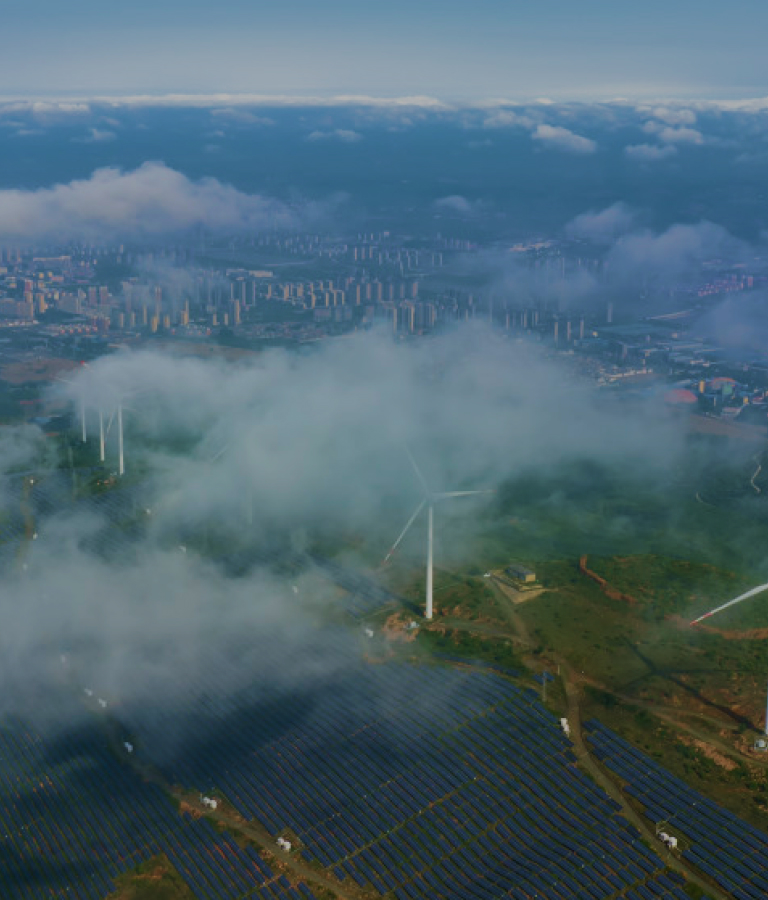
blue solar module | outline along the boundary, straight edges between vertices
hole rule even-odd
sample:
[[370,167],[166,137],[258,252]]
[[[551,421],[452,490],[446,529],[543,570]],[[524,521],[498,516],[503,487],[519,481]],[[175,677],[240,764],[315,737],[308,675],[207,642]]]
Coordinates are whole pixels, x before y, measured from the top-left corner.
[[[768,875],[768,837],[686,785],[651,759],[594,719],[585,726],[592,744],[607,767],[619,773],[643,805],[645,816],[654,823],[664,821],[666,830],[686,839],[682,855],[712,878],[726,890],[750,898],[765,897],[767,881],[759,882]],[[677,887],[666,875],[656,879],[662,887],[671,892]]]
[[[229,835],[216,833],[206,821],[179,815],[161,790],[137,777],[129,767],[120,764],[106,747],[103,737],[93,729],[83,728],[44,739],[27,728],[0,728],[0,896],[5,900],[25,900],[30,897],[103,898],[115,890],[114,878],[159,854],[165,854],[196,896],[204,898],[249,897],[257,885],[274,876],[254,847],[240,848]],[[281,884],[282,897],[286,895],[286,884]]]
[[[339,670],[321,683],[266,696],[257,681],[234,694],[217,687],[217,672],[206,672],[206,683],[178,687],[179,723],[196,723],[173,753],[164,739],[175,713],[153,721],[116,707],[136,735],[138,750],[173,783],[225,796],[245,818],[261,823],[274,835],[292,833],[296,852],[325,866],[332,877],[407,900],[489,900],[505,896],[560,898],[642,896],[653,884],[670,893],[680,882],[666,879],[662,859],[647,849],[614,802],[580,771],[557,719],[540,704],[537,695],[484,667],[420,667],[393,663]],[[214,830],[205,820],[180,816],[159,789],[140,780],[96,740],[73,734],[60,739],[54,757],[41,739],[10,729],[0,732],[0,871],[11,875],[1,886],[12,900],[34,896],[45,885],[47,897],[104,897],[113,887],[115,877],[156,854],[165,852],[197,898],[312,898],[308,886],[275,875],[258,851]],[[754,889],[762,873],[759,833],[751,833],[749,861],[733,860],[731,877]],[[649,790],[656,790],[661,769],[641,765]],[[634,750],[620,746],[620,764],[631,771]],[[599,733],[606,760],[613,752],[604,731]],[[708,859],[711,835],[703,834],[701,854]],[[653,802],[676,810],[668,793]],[[93,760],[83,781],[83,757]]]
[[[375,669],[313,701],[313,729],[288,726],[277,740],[258,735],[265,725],[263,712],[254,704],[252,725],[243,714],[239,728],[247,769],[239,767],[235,754],[228,753],[226,770],[217,765],[215,749],[177,761],[182,769],[167,773],[177,781],[183,774],[190,785],[214,783],[224,794],[237,793],[240,809],[276,831],[290,827],[297,833],[307,852],[327,866],[354,863],[349,873],[362,884],[366,879],[380,891],[394,888],[416,898],[441,890],[441,896],[491,897],[510,890],[525,870],[532,885],[559,883],[558,897],[574,893],[556,866],[563,853],[549,847],[578,846],[595,863],[601,852],[593,842],[598,833],[608,833],[623,852],[621,866],[638,859],[638,836],[628,831],[614,804],[579,773],[555,719],[537,702],[536,696],[486,672],[420,669],[393,666]],[[633,882],[626,872],[621,880],[607,868],[586,881],[591,891],[616,891]],[[365,695],[390,696],[402,693],[406,704],[390,701],[372,708]],[[509,845],[500,829],[514,835],[518,845]],[[432,703],[431,694],[450,698],[450,702]],[[334,753],[316,751],[331,740]],[[417,697],[421,697],[417,715],[411,711]]]

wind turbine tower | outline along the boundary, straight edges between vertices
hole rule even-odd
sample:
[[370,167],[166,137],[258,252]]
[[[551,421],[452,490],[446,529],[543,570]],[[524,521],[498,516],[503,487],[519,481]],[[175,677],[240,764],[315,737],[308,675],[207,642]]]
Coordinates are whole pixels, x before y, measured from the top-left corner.
[[105,462],[105,441],[104,422],[103,409],[99,407],[98,415],[99,417],[99,433],[100,441],[99,445],[100,451],[100,462]]
[[105,435],[109,435],[113,422],[116,418],[117,431],[118,453],[118,473],[121,478],[125,473],[124,444],[123,421],[123,408],[130,409],[132,408],[123,406],[123,396],[118,399],[115,410],[114,410],[107,425],[106,432],[103,428],[103,416],[101,410],[99,411],[100,421],[100,455],[102,463],[105,457],[104,448]]

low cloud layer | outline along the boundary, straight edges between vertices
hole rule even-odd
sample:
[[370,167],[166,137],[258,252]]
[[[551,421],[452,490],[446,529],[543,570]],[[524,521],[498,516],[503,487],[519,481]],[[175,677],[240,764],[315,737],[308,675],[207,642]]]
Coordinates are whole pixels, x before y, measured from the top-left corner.
[[[356,547],[365,559],[381,559],[423,493],[403,448],[410,447],[432,489],[492,489],[534,464],[542,471],[572,457],[655,467],[677,451],[676,428],[639,409],[624,417],[535,351],[509,345],[483,329],[469,328],[419,345],[399,346],[386,335],[370,334],[299,354],[273,350],[237,364],[145,352],[126,352],[98,360],[53,394],[86,400],[93,430],[98,407],[110,413],[119,398],[125,399],[126,463],[129,474],[143,471],[140,501],[123,515],[143,523],[140,531],[107,528],[88,504],[61,507],[53,516],[37,518],[38,538],[9,564],[0,592],[0,637],[5,711],[30,709],[47,714],[39,698],[64,679],[116,703],[160,712],[201,667],[231,670],[230,685],[248,683],[259,648],[280,645],[296,664],[284,668],[284,679],[315,679],[342,663],[315,633],[318,607],[340,599],[311,573],[280,578],[258,568],[238,579],[195,555],[194,544],[208,534],[223,554],[281,547],[292,551],[322,544],[329,550]],[[438,558],[453,564],[471,561],[475,550],[473,522],[478,515],[493,516],[493,496],[442,503],[438,511]],[[423,549],[423,521],[400,549],[420,568]],[[88,549],[101,533],[116,547],[106,558]],[[38,477],[65,478],[42,465],[36,460]],[[318,649],[313,662],[302,663],[305,645]],[[108,466],[115,455],[114,427],[107,445]],[[122,549],[122,535],[134,535]]]
[[476,214],[481,211],[482,204],[472,201],[461,195],[449,195],[449,196],[438,198],[433,204],[436,210],[440,212],[451,213],[467,216],[471,216]]
[[329,131],[315,130],[308,135],[307,140],[311,142],[324,141],[335,141],[343,143],[356,143],[362,140],[362,135],[358,132],[348,129],[336,129]]
[[545,146],[576,154],[592,154],[598,149],[595,141],[577,134],[564,127],[543,124],[537,126],[532,135],[534,140]]
[[671,279],[697,270],[705,260],[726,259],[733,262],[747,256],[748,248],[720,225],[706,221],[693,224],[677,224],[660,233],[644,228],[619,237],[607,256],[610,269],[616,277],[632,280],[637,277]]
[[636,213],[623,203],[618,202],[600,211],[591,210],[578,216],[566,226],[566,235],[571,238],[584,239],[597,244],[611,244],[616,238],[632,229],[636,221]]
[[37,190],[0,190],[0,236],[19,240],[46,238],[96,240],[112,237],[146,237],[184,232],[200,226],[213,230],[233,231],[271,227],[293,227],[323,215],[320,207],[306,206],[300,209],[292,209],[277,200],[243,192],[214,178],[206,178],[195,181],[161,163],[149,162],[132,171],[107,168],[97,170],[88,178]]
[[643,144],[627,146],[624,151],[627,158],[634,161],[643,163],[660,161],[677,155],[677,147],[670,145],[662,146],[645,143]]

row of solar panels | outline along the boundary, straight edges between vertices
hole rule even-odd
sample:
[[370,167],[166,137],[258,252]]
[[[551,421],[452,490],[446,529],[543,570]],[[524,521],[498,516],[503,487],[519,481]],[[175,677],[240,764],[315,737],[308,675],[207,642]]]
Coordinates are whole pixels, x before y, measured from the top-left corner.
[[643,805],[646,817],[655,823],[664,823],[665,830],[686,839],[682,846],[682,855],[739,900],[763,900],[768,894],[768,836],[691,788],[650,758],[594,719],[585,725],[596,755],[626,782],[626,790]]
[[[621,816],[617,805],[577,770],[568,740],[534,694],[490,673],[388,665],[370,668],[310,696],[290,695],[267,707],[245,696],[208,709],[209,718],[199,722],[205,741],[185,743],[182,758],[168,766],[168,774],[184,772],[189,785],[215,784],[247,818],[259,819],[274,835],[289,827],[299,836],[305,856],[333,869],[337,876],[400,897],[486,898],[508,896],[557,898],[592,897],[604,900],[631,889],[653,891],[665,867]],[[141,741],[151,754],[151,735]]]
[[254,848],[240,849],[228,835],[215,833],[206,822],[181,818],[160,789],[139,779],[104,748],[102,738],[90,731],[64,733],[49,741],[15,728],[0,730],[0,900],[26,900],[30,898],[82,898],[86,900],[101,900],[115,889],[114,878],[160,853],[166,853],[196,896],[219,898],[253,897],[262,900],[315,900],[305,883],[293,887],[283,878],[276,877]]
[[241,897],[283,900],[316,900],[306,883],[300,882],[295,889],[284,876],[275,877],[272,871],[254,848],[249,845],[242,849],[228,834],[218,835],[205,820],[192,820],[185,816],[188,825],[183,834],[183,842],[176,833],[169,836],[170,848],[166,851],[170,860],[197,897],[207,900],[227,900]]

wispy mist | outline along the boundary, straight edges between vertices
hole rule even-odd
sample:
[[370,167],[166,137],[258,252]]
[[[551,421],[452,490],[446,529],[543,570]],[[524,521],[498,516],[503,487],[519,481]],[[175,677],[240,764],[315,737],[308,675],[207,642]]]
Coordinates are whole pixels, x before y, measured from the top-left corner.
[[[293,664],[281,671],[288,678],[318,677],[323,667],[341,664],[316,628],[334,593],[314,576],[299,584],[257,567],[242,577],[195,556],[194,536],[212,535],[223,553],[279,546],[297,550],[324,540],[339,551],[356,547],[364,560],[382,556],[422,493],[403,448],[410,447],[433,490],[494,488],[533,465],[543,472],[567,459],[582,458],[659,469],[679,452],[679,427],[641,406],[625,413],[589,389],[575,384],[566,370],[534,349],[509,343],[483,328],[465,328],[432,340],[400,345],[381,333],[362,334],[299,352],[271,350],[236,363],[145,351],[118,353],[79,371],[71,384],[57,385],[54,398],[86,399],[93,434],[96,409],[110,413],[119,400],[124,404],[127,478],[142,473],[141,501],[111,533],[126,536],[126,547],[105,556],[92,550],[92,536],[105,526],[78,502],[35,524],[40,534],[5,578],[0,598],[4,676],[6,710],[29,706],[26,699],[71,676],[111,702],[160,709],[174,698],[177,687],[203,666],[227,668],[234,683],[251,678],[260,643],[284,647]],[[471,513],[493,515],[494,496],[448,504],[439,512],[460,522]],[[463,538],[443,547],[455,563],[471,561],[474,544],[469,526]],[[316,651],[308,673],[301,662],[310,646]],[[107,442],[108,468],[115,454],[113,429]],[[232,670],[233,646],[241,663]],[[142,528],[126,528],[136,518]]]

